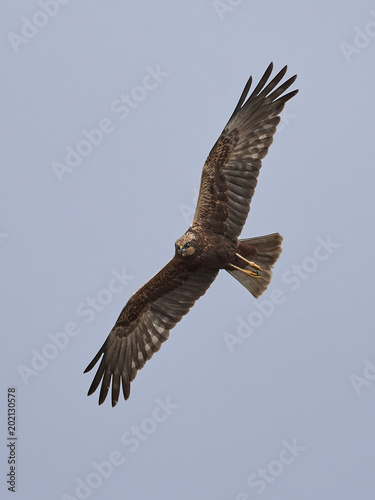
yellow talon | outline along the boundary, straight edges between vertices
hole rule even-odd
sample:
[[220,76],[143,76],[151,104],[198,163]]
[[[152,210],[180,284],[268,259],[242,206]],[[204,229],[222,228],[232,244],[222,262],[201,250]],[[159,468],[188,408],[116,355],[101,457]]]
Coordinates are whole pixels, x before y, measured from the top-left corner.
[[251,261],[249,261],[238,253],[236,253],[236,256],[246,262],[249,266],[254,268],[260,271],[262,271],[262,268],[253,262]]
[[260,279],[261,277],[255,270],[255,272],[250,270],[244,269],[241,268],[233,264],[230,264],[230,266],[236,269],[245,273],[245,274],[250,276],[254,278]]

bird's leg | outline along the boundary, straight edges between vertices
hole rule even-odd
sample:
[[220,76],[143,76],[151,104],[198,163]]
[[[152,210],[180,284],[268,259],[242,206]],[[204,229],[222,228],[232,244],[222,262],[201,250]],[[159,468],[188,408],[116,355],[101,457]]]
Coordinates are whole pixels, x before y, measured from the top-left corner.
[[255,278],[260,279],[261,277],[258,273],[257,271],[253,271],[245,269],[243,269],[233,264],[229,264],[229,266],[240,271],[241,271],[247,275]]
[[260,271],[262,271],[262,268],[253,262],[251,261],[249,261],[238,253],[236,253],[236,256],[246,262],[249,266],[254,268]]

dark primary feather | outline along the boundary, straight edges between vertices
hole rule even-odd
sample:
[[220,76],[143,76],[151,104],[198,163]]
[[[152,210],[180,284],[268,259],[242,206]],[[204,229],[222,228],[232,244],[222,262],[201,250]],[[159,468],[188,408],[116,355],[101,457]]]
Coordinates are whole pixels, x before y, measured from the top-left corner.
[[246,100],[253,79],[249,79],[231,117],[219,138],[209,154],[203,168],[200,190],[192,227],[201,227],[222,234],[235,241],[240,234],[248,214],[252,197],[257,183],[257,179],[261,165],[261,160],[265,157],[272,142],[276,128],[280,120],[279,116],[286,102],[296,94],[298,90],[283,94],[295,82],[296,76],[292,77],[277,87],[287,71],[287,65],[267,84],[273,68],[272,62],[247,100]]
[[90,395],[101,385],[99,400],[99,404],[103,403],[107,396],[110,386],[112,385],[112,406],[115,406],[118,400],[121,386],[123,391],[124,398],[128,399],[130,392],[130,384],[134,379],[138,370],[142,368],[148,359],[160,349],[161,345],[169,336],[170,331],[190,309],[198,298],[203,295],[217,276],[218,270],[197,268],[192,270],[184,263],[174,257],[169,263],[131,297],[121,313],[115,325],[101,348],[90,364],[86,368],[85,372],[91,370],[102,357],[101,361],[88,393]]

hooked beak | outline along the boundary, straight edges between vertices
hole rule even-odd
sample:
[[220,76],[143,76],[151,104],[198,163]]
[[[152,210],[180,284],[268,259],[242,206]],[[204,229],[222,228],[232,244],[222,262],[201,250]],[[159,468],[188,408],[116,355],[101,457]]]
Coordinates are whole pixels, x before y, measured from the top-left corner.
[[178,248],[179,253],[180,251],[181,256],[183,256],[186,250],[184,247],[180,246]]

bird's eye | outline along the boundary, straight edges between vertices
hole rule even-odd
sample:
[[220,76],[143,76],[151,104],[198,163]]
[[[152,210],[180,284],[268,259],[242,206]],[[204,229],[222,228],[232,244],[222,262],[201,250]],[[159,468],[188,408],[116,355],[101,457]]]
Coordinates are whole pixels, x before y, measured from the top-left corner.
[[190,242],[188,242],[184,245],[186,249],[187,248],[190,246]]

